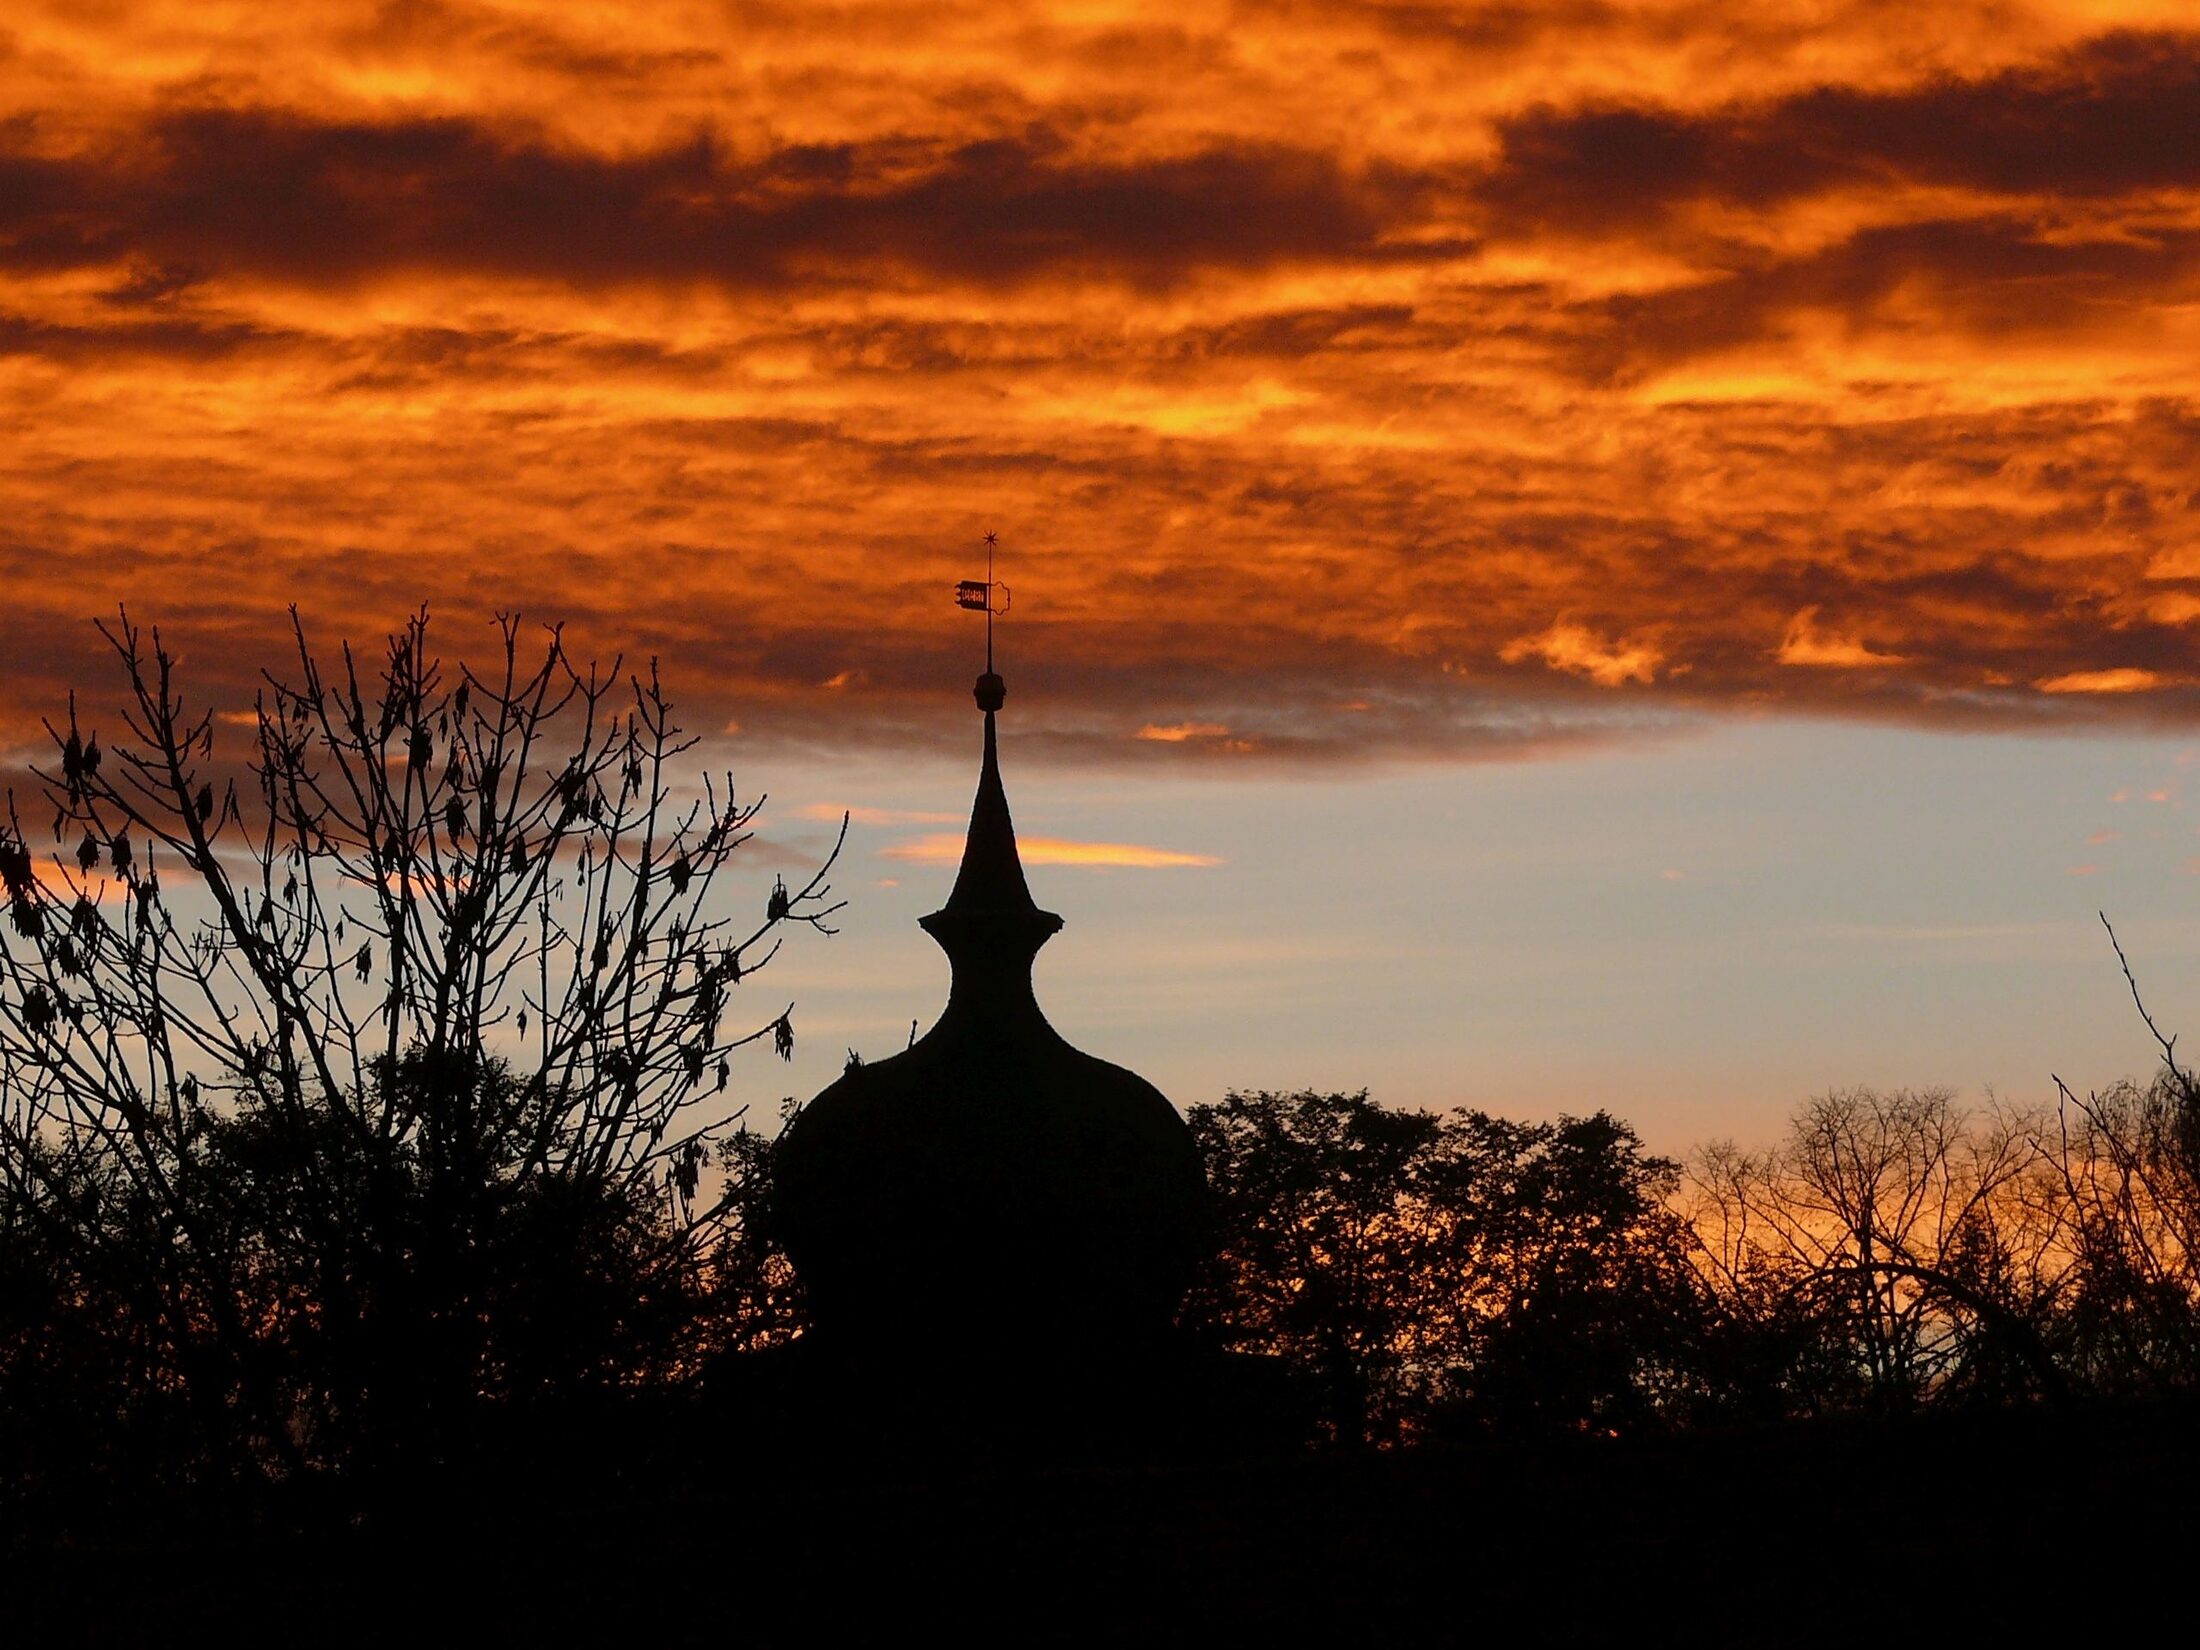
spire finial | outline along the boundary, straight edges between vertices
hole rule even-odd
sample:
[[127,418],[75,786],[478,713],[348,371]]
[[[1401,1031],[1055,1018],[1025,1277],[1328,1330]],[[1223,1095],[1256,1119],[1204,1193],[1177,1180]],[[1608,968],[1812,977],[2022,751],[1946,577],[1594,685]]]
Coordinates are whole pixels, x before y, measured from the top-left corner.
[[979,779],[962,863],[945,908],[921,922],[955,954],[965,936],[1007,941],[1007,951],[1019,952],[1026,965],[1035,948],[1060,927],[1060,917],[1038,910],[1026,884],[998,763],[996,716],[1005,703],[1005,683],[993,668],[992,627],[994,618],[1008,611],[1009,591],[993,578],[997,534],[983,536],[988,555],[987,579],[960,581],[955,592],[959,607],[987,613],[988,629],[986,669],[976,682],[973,698],[986,719]]
[[979,708],[989,716],[998,711],[1005,701],[1005,685],[994,669],[993,627],[995,617],[1009,612],[1011,597],[1009,588],[994,578],[994,561],[998,543],[997,533],[989,531],[982,537],[987,553],[987,577],[983,580],[962,580],[956,587],[956,602],[962,609],[985,612],[987,618],[985,672],[978,680],[975,695]]

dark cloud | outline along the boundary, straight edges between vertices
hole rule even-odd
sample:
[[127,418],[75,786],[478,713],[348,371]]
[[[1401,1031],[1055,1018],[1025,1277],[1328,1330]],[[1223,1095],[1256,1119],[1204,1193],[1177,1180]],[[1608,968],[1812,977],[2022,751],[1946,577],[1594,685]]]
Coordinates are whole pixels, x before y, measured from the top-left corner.
[[299,336],[246,321],[228,320],[160,319],[96,326],[72,325],[0,311],[0,357],[35,357],[65,364],[89,361],[148,359],[182,362],[212,362],[255,351],[284,352],[304,341]]
[[1185,329],[1170,339],[1166,353],[1180,358],[1243,357],[1295,360],[1331,352],[1386,347],[1412,337],[1413,307],[1401,304],[1361,304],[1332,309],[1300,309],[1262,314],[1211,326]]
[[1475,188],[1493,230],[1519,234],[1551,229],[1590,234],[1628,233],[1681,205],[1709,201],[1759,209],[1842,185],[1929,184],[2013,195],[2106,196],[2200,183],[2200,33],[2120,32],[2091,39],[2045,62],[1969,79],[1942,76],[1892,91],[1830,84],[1772,99],[1689,111],[1653,104],[1534,108],[1499,121],[1500,159]]
[[[1626,382],[1696,356],[1764,344],[1801,316],[1819,313],[1847,328],[1982,335],[2051,334],[2127,328],[2135,314],[2186,289],[2200,268],[2200,228],[2179,226],[2125,234],[2050,239],[2032,218],[2001,216],[1928,220],[1868,228],[1796,257],[1764,252],[1737,255],[1741,266],[1644,294],[1627,293],[1575,308],[1576,328],[1555,338],[1556,354],[1585,377]],[[1885,307],[1899,295],[1907,304],[1900,313]]]
[[791,148],[751,159],[733,155],[711,134],[625,157],[583,152],[460,118],[335,123],[279,111],[200,108],[158,116],[133,143],[99,156],[0,156],[0,262],[21,270],[128,262],[335,284],[394,274],[465,272],[576,283],[713,283],[738,288],[874,279],[896,271],[987,286],[1048,275],[1109,278],[1162,287],[1208,269],[1384,255],[1439,256],[1443,248],[1385,251],[1385,234],[1407,218],[1419,185],[1394,167],[1349,168],[1327,153],[1248,143],[1149,159],[1081,160],[1048,128],[948,145],[916,141]]
[[206,272],[192,265],[140,266],[128,271],[121,281],[98,294],[103,303],[123,308],[156,307],[165,305],[204,282]]

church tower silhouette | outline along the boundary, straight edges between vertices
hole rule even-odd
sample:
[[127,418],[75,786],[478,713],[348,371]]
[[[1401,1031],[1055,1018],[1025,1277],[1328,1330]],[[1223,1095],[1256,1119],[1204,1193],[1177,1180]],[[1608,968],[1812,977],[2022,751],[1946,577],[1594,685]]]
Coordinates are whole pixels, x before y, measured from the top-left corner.
[[1174,1312],[1199,1259],[1207,1197],[1201,1165],[1188,1125],[1144,1078],[1073,1048],[1044,1018],[1032,985],[1032,962],[1063,921],[1035,903],[1026,880],[999,765],[997,721],[1006,691],[990,662],[974,693],[984,720],[982,759],[964,855],[946,904],[920,921],[952,962],[950,999],[935,1026],[902,1054],[851,1068],[796,1115],[774,1154],[777,1231],[806,1289],[819,1351],[953,1386],[965,1377],[987,1383],[1007,1370],[1039,1371],[1067,1404],[1082,1382],[1166,1354]]

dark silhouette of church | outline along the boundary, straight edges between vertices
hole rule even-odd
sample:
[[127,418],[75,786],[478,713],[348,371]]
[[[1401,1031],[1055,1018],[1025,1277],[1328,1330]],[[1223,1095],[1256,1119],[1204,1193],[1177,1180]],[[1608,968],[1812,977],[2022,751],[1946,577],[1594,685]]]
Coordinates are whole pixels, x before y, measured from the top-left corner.
[[982,761],[963,859],[945,906],[921,920],[953,965],[950,1000],[935,1026],[900,1055],[851,1067],[795,1117],[774,1153],[773,1225],[804,1286],[813,1325],[782,1370],[803,1387],[794,1411],[860,1445],[1061,1458],[1134,1448],[1205,1451],[1265,1408],[1251,1361],[1206,1353],[1181,1341],[1171,1321],[1202,1257],[1208,1194],[1190,1129],[1158,1089],[1136,1074],[1073,1048],[1047,1021],[1033,992],[1032,962],[1063,920],[1036,905],[1026,881],[999,767],[997,722],[1006,688],[989,664],[974,693],[984,720]]
[[975,687],[985,726],[982,763],[962,866],[944,908],[921,920],[953,964],[951,997],[936,1026],[903,1054],[851,1068],[796,1117],[776,1154],[779,1234],[804,1282],[817,1332],[865,1355],[1097,1360],[1149,1352],[1166,1331],[1196,1263],[1205,1190],[1198,1153],[1183,1119],[1148,1081],[1071,1047],[1044,1018],[1032,987],[1033,958],[1063,920],[1037,907],[1026,883],[998,764],[996,718],[1006,695],[1001,677],[988,671]]

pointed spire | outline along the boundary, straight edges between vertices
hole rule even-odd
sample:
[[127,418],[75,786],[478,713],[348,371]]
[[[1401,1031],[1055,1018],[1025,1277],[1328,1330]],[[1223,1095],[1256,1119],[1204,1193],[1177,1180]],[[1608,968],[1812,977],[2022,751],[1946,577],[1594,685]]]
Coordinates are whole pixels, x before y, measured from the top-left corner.
[[1062,918],[1037,907],[1025,878],[998,761],[996,716],[1005,701],[1005,683],[989,669],[976,683],[975,699],[984,716],[983,756],[963,858],[952,892],[941,910],[919,920],[958,964],[995,961],[1026,966],[1040,945],[1062,927]]

